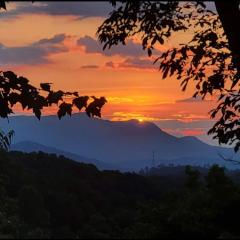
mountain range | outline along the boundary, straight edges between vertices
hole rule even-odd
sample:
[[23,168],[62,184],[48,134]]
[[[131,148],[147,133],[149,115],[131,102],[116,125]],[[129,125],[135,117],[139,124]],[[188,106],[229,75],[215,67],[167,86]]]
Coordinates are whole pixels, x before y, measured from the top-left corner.
[[61,154],[78,161],[82,161],[92,163],[103,168],[117,168],[123,170],[135,170],[147,166],[151,166],[155,164],[174,164],[211,165],[215,163],[231,167],[230,163],[225,162],[219,155],[223,155],[228,158],[232,158],[235,155],[232,149],[213,146],[207,144],[194,137],[175,137],[163,131],[153,123],[149,122],[140,122],[136,120],[124,121],[112,121],[100,119],[89,118],[83,113],[78,113],[60,120],[55,116],[43,116],[40,121],[33,116],[14,116],[9,118],[9,122],[5,120],[0,119],[0,126],[6,131],[13,128],[16,133],[14,139],[13,150],[32,151],[43,151]]

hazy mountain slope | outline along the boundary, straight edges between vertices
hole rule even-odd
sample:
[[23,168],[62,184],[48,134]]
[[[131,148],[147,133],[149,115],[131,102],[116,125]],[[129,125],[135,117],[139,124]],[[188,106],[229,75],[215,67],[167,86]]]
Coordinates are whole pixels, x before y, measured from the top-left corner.
[[29,141],[23,141],[12,145],[11,147],[11,151],[20,151],[28,153],[33,152],[39,152],[39,151],[47,153],[51,153],[55,154],[59,156],[62,155],[70,159],[75,160],[75,161],[84,163],[93,164],[102,170],[109,169],[116,169],[116,166],[93,159],[87,158],[79,155],[64,151],[62,151],[56,148],[50,147],[48,147],[44,145]]

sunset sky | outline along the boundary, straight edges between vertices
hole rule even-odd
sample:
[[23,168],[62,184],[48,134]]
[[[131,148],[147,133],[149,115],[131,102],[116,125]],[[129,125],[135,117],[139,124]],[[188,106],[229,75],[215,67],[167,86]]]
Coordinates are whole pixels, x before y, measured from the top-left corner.
[[[11,70],[30,79],[32,84],[39,85],[40,82],[52,82],[54,89],[63,89],[67,91],[78,91],[83,95],[106,96],[108,103],[103,110],[103,118],[111,120],[125,120],[134,119],[152,121],[168,132],[176,136],[189,135],[195,135],[209,142],[206,132],[211,125],[208,114],[209,110],[213,107],[215,102],[211,99],[204,101],[192,99],[193,91],[192,85],[185,93],[181,91],[179,81],[174,78],[162,80],[157,65],[153,65],[154,58],[163,51],[179,42],[187,39],[191,33],[175,36],[163,46],[158,46],[152,58],[148,57],[146,52],[142,50],[139,38],[131,39],[126,46],[119,45],[110,50],[103,51],[96,37],[96,31],[113,7],[107,2],[47,2],[21,3],[7,3],[7,11],[1,10],[0,47],[0,62],[3,70]],[[47,114],[54,113],[54,108],[45,112]],[[16,112],[21,113],[20,109]]]

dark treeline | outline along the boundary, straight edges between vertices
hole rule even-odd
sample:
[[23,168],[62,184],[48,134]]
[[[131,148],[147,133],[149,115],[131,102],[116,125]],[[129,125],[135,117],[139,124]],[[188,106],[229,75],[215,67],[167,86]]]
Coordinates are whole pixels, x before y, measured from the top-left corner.
[[[81,164],[53,154],[37,153],[26,154],[19,152],[0,152],[0,237],[11,238],[135,238],[188,237],[240,237],[240,231],[237,220],[240,213],[240,185],[238,181],[239,172],[227,172],[222,168],[215,165],[207,170],[188,167],[180,167],[181,171],[176,167],[168,167],[160,169],[166,173],[168,168],[169,174],[149,174],[144,176],[133,173],[121,173],[117,171],[100,171],[93,165]],[[171,169],[178,174],[171,174]]]
[[[140,170],[139,174],[146,177],[156,176],[167,177],[172,176],[174,177],[187,178],[186,171],[186,165],[181,165],[171,164],[165,165],[167,164],[162,164],[156,167],[146,167]],[[222,166],[218,166],[223,168],[226,175],[230,177],[234,182],[239,183],[240,183],[240,164],[234,163],[230,165],[237,167],[234,169],[230,169],[226,167]],[[200,176],[198,176],[202,179],[207,176],[207,175],[209,171],[212,167],[211,165],[199,166],[195,165],[191,167],[193,168],[191,169],[199,171]]]

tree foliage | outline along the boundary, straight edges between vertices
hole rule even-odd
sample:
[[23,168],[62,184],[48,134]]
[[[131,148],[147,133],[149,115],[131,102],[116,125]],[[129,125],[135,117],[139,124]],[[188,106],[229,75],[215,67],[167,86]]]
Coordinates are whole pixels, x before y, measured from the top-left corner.
[[[186,32],[190,29],[193,33],[190,41],[183,43],[164,52],[156,59],[154,63],[158,63],[163,79],[170,76],[174,76],[181,81],[182,90],[185,91],[190,81],[195,83],[195,89],[194,97],[200,96],[204,99],[208,95],[214,95],[218,96],[218,106],[210,112],[210,116],[218,119],[213,127],[209,130],[209,134],[213,134],[213,137],[218,139],[219,143],[230,144],[235,144],[235,152],[240,148],[240,91],[239,87],[240,69],[239,59],[240,53],[236,54],[235,47],[232,40],[231,29],[228,22],[229,9],[228,5],[233,6],[234,12],[239,11],[236,1],[233,3],[217,4],[219,13],[221,9],[221,21],[218,14],[208,9],[203,1],[190,2],[172,1],[160,1],[156,2],[144,1],[135,2],[129,1],[121,1],[120,6],[112,12],[109,18],[107,18],[99,28],[97,32],[100,42],[104,44],[103,49],[109,48],[120,43],[125,45],[127,39],[136,35],[141,38],[143,50],[147,50],[149,56],[151,56],[157,44],[163,45],[176,32]],[[112,5],[116,6],[116,2],[112,1]],[[227,7],[225,13],[223,7]]]
[[5,131],[0,131],[0,150],[2,150],[7,151],[9,148],[11,144],[12,139],[15,133],[13,130],[11,130],[7,133],[3,132]]
[[[0,105],[1,103],[0,116],[3,118],[7,118],[9,114],[13,113],[13,109],[14,105],[19,104],[21,105],[23,109],[32,110],[36,117],[40,119],[43,108],[52,106],[54,104],[59,106],[57,114],[60,120],[65,115],[71,115],[74,107],[80,111],[83,109],[85,110],[88,116],[93,116],[101,117],[101,110],[102,106],[106,103],[106,99],[103,97],[98,98],[94,97],[91,97],[92,101],[89,102],[90,97],[86,96],[81,96],[76,92],[65,92],[61,90],[57,91],[51,90],[51,83],[40,83],[40,89],[30,84],[28,79],[21,76],[17,76],[14,72],[10,71],[5,72],[1,72],[0,79]],[[66,99],[67,97],[72,100],[69,103]]]

